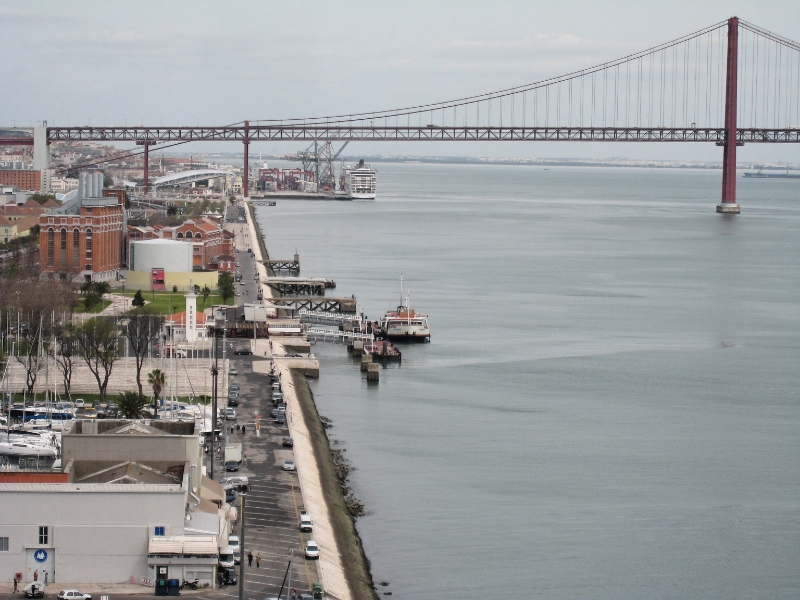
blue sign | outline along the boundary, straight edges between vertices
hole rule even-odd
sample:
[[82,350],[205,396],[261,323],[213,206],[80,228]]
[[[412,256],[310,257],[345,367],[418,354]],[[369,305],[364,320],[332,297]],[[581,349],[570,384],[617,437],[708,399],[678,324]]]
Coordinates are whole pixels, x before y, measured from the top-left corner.
[[34,557],[35,561],[39,563],[43,563],[47,561],[48,555],[47,551],[42,549],[38,549],[34,554]]

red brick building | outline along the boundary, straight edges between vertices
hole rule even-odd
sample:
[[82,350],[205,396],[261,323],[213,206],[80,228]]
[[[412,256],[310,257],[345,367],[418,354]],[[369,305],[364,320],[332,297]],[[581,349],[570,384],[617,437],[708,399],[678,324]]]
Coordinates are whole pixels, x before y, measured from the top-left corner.
[[62,279],[73,278],[82,275],[85,280],[114,279],[123,262],[124,207],[117,197],[82,197],[86,187],[82,185],[76,198],[69,201],[59,208],[40,216],[40,271]]
[[210,219],[203,218],[196,220],[188,220],[179,226],[171,227],[156,226],[154,227],[128,226],[128,247],[131,242],[152,239],[169,239],[188,242],[193,244],[193,269],[198,271],[219,270],[228,270],[227,263],[220,267],[219,262],[221,257],[230,257],[234,252],[234,233],[222,229],[217,223]]
[[21,190],[36,191],[41,191],[41,171],[37,170],[0,170],[0,185],[13,186]]

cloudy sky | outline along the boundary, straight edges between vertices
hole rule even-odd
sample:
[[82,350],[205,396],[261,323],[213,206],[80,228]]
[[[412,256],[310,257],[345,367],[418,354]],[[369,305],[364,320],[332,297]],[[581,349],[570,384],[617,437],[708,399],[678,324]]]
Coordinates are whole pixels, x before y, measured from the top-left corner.
[[[4,49],[0,72],[4,90],[0,97],[0,124],[26,126],[45,119],[51,124],[223,124],[245,120],[290,118],[377,110],[445,100],[523,84],[586,67],[667,41],[736,15],[790,39],[800,40],[800,1],[630,1],[600,2],[560,1],[361,2],[357,0],[320,2],[14,2],[0,0],[0,31]],[[347,153],[430,154],[485,156],[619,156],[665,158],[718,158],[719,149],[706,145],[590,144],[583,143],[437,144],[353,143]],[[740,151],[743,158],[800,161],[798,148],[751,146]],[[293,151],[303,144],[254,144],[253,151]],[[233,144],[218,149],[234,151]]]

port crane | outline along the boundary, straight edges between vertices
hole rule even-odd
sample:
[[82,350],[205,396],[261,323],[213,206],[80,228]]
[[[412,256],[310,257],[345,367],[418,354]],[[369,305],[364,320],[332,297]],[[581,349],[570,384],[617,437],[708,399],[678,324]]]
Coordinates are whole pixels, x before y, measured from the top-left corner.
[[303,171],[314,171],[317,185],[317,192],[329,191],[335,191],[336,187],[336,179],[333,166],[334,161],[335,161],[350,141],[346,141],[335,153],[331,141],[321,143],[315,140],[312,145],[305,150],[294,155],[289,155],[284,158],[290,161],[297,161],[301,162]]

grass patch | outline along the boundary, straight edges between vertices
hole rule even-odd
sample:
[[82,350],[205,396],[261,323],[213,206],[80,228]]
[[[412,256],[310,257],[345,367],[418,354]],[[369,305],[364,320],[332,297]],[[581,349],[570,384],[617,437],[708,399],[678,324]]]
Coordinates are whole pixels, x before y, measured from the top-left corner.
[[298,371],[292,370],[292,379],[303,416],[307,426],[321,480],[323,496],[327,505],[333,531],[346,573],[347,580],[353,600],[377,600],[368,560],[365,554],[352,517],[346,505],[341,485],[331,452],[330,444],[313,399],[313,395],[307,383],[306,377]]
[[89,311],[85,311],[84,306],[80,300],[75,307],[75,314],[81,314],[85,313],[88,314],[97,314],[101,312],[113,302],[106,300],[102,300]]
[[[184,311],[186,306],[184,293],[180,292],[174,293],[164,292],[142,291],[143,297],[148,304],[153,306],[160,314],[168,315]],[[197,308],[201,311],[216,304],[223,304],[221,296],[213,293],[204,302],[202,295],[198,295],[197,300]],[[136,292],[126,290],[124,296],[132,299]],[[121,291],[116,289],[111,292],[122,296]]]

